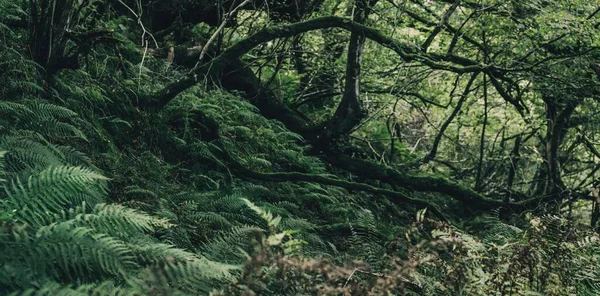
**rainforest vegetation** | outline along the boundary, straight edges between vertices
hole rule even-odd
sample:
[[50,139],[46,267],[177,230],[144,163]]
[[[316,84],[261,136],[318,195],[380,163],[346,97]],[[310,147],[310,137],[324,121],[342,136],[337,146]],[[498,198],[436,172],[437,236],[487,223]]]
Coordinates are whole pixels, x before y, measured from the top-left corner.
[[0,9],[0,295],[600,295],[600,0],[1,0]]

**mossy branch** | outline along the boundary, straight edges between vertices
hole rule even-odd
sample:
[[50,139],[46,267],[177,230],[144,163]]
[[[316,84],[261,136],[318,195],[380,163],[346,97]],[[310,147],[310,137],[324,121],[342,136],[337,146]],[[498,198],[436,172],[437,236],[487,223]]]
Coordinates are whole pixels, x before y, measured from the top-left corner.
[[[435,192],[447,195],[458,201],[462,202],[465,206],[474,210],[489,210],[499,208],[503,206],[502,201],[488,198],[469,188],[441,177],[415,176],[403,174],[396,170],[387,166],[359,159],[353,158],[340,154],[326,156],[325,160],[329,163],[339,168],[350,172],[358,176],[381,181],[401,187],[420,192]],[[508,204],[511,209],[518,210],[524,207],[520,204]]]
[[384,35],[378,30],[358,23],[346,18],[332,16],[328,16],[286,25],[267,27],[229,47],[218,56],[207,63],[201,64],[194,68],[187,76],[168,85],[153,96],[147,104],[161,108],[170,102],[175,96],[201,81],[213,79],[228,65],[261,44],[280,38],[291,37],[307,32],[327,28],[338,28],[353,32],[357,32],[369,39],[395,52],[406,62],[419,61],[432,69],[449,71],[456,73],[467,73],[489,71],[502,75],[500,69],[494,67],[483,65],[475,61],[455,55],[442,55],[422,52],[419,48],[399,41]]
[[350,190],[362,191],[386,196],[391,198],[392,201],[397,202],[411,204],[418,207],[427,208],[441,220],[448,221],[444,214],[434,205],[426,201],[419,199],[410,197],[403,193],[395,191],[376,187],[368,184],[348,181],[335,178],[330,176],[304,173],[294,172],[260,172],[249,169],[245,167],[232,157],[225,148],[222,148],[222,156],[230,165],[233,172],[247,178],[269,182],[311,182],[326,185],[330,185],[344,188]]

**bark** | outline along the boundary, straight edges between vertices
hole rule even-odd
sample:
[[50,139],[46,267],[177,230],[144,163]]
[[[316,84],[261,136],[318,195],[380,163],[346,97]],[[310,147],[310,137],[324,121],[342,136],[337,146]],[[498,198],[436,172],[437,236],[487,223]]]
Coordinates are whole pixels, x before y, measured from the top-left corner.
[[559,106],[554,98],[547,96],[542,97],[546,104],[546,134],[543,138],[542,147],[544,163],[539,169],[535,179],[540,181],[533,184],[534,188],[532,191],[534,196],[539,196],[541,201],[550,202],[561,202],[562,198],[566,193],[566,187],[562,180],[562,176],[560,160],[560,148],[565,136],[568,131],[570,118],[578,104],[578,101],[570,101],[563,107]]
[[[361,68],[362,52],[366,38],[362,32],[352,31],[348,48],[344,92],[342,99],[335,112],[331,120],[325,123],[323,131],[319,137],[321,145],[330,145],[332,141],[349,134],[352,129],[366,116],[366,111],[362,108],[360,100],[360,82]],[[356,0],[353,17],[353,21],[359,24],[363,24],[368,18],[371,6],[375,4],[377,0],[368,2],[367,0]]]
[[[28,27],[29,31],[28,36],[28,47],[31,58],[45,69],[47,75],[51,76],[62,69],[75,69],[79,68],[78,56],[88,54],[96,43],[113,43],[118,41],[112,35],[112,30],[94,29],[84,32],[74,30],[79,22],[85,15],[79,15],[79,11],[86,5],[100,5],[98,4],[77,3],[72,0],[30,0],[30,6]],[[73,42],[75,46],[68,46],[67,42]]]
[[386,183],[417,192],[434,192],[446,195],[462,203],[465,208],[474,211],[487,211],[497,209],[511,211],[515,213],[520,213],[538,208],[541,203],[548,202],[548,199],[536,197],[531,198],[518,202],[513,202],[505,203],[501,200],[493,199],[487,197],[467,187],[442,177],[436,177],[418,176],[406,174],[387,166],[359,159],[352,158],[339,153],[334,155],[327,155],[323,157],[324,161],[340,169],[348,171],[355,175],[368,179],[381,181]]
[[592,191],[593,202],[592,209],[590,224],[591,227],[597,232],[599,232],[600,230],[598,223],[599,220],[600,222],[600,199],[599,192],[597,188],[593,188]]
[[483,180],[483,167],[485,147],[485,138],[486,130],[488,123],[488,105],[487,86],[487,82],[485,74],[483,80],[483,90],[484,108],[482,128],[481,132],[479,148],[479,156],[476,174],[476,180],[475,189],[479,191],[484,189]]
[[234,171],[249,178],[269,182],[311,182],[326,185],[330,185],[344,188],[348,190],[362,191],[378,195],[386,196],[394,202],[399,203],[410,204],[418,207],[427,208],[439,218],[444,221],[448,221],[444,214],[434,205],[424,200],[411,197],[399,191],[390,190],[376,187],[365,183],[351,182],[345,180],[319,175],[291,172],[264,173],[250,170],[230,160],[230,164],[233,164]]
[[517,168],[520,158],[520,149],[522,137],[520,134],[515,139],[514,145],[510,157],[510,165],[507,180],[507,192],[504,199],[504,203],[507,204],[510,202],[512,195],[512,190],[514,182],[514,179],[516,175]]
[[275,95],[270,89],[263,87],[260,80],[251,69],[240,60],[238,59],[232,62],[226,70],[226,74],[221,79],[221,84],[225,89],[238,91],[242,92],[243,97],[257,107],[262,115],[269,119],[275,119],[280,121],[290,130],[304,136],[310,141],[311,135],[310,131],[313,125],[309,120],[300,113],[290,108]]

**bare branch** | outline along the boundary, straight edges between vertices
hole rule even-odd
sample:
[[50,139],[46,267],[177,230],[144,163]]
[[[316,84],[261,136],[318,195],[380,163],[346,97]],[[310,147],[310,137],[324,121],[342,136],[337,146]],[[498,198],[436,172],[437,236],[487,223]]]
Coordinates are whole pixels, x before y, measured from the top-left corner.
[[190,72],[191,73],[198,67],[201,62],[201,61],[208,50],[209,46],[210,46],[225,27],[233,15],[240,9],[244,6],[252,1],[253,0],[245,0],[245,1],[241,3],[236,7],[226,14],[225,13],[225,17],[218,28],[217,29],[208,40],[203,47],[199,55],[198,60],[193,68]]
[[447,10],[437,25],[432,32],[428,37],[421,47],[421,48],[425,53],[435,38],[441,31],[444,26],[446,26],[446,24],[453,13],[454,13],[460,2],[460,0],[455,0],[454,4]]
[[426,155],[422,161],[424,164],[434,159],[437,153],[437,149],[446,130],[455,117],[459,112],[461,110],[462,106],[471,90],[472,85],[479,73],[474,73],[469,80],[456,106],[451,114],[442,125],[438,133],[435,138],[430,152]]

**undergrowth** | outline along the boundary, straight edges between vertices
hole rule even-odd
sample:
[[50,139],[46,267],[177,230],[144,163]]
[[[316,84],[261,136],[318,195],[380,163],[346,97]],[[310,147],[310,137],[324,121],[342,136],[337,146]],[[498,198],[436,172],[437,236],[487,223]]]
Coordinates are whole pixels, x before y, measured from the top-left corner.
[[95,50],[82,69],[62,71],[50,80],[41,68],[20,53],[21,34],[1,29],[7,41],[0,44],[0,187],[0,293],[12,295],[473,295],[598,295],[600,291],[600,272],[597,268],[600,244],[597,233],[559,216],[521,217],[517,227],[499,219],[497,213],[484,213],[460,228],[431,219],[424,209],[417,209],[369,194],[308,182],[261,182],[235,174],[231,159],[256,172],[298,172],[310,174],[351,176],[331,169],[317,157],[306,154],[310,148],[300,136],[287,130],[281,123],[267,119],[237,94],[207,87],[192,87],[158,114],[135,106],[144,94],[182,75],[150,57],[141,65],[139,51],[125,39],[117,48]]

